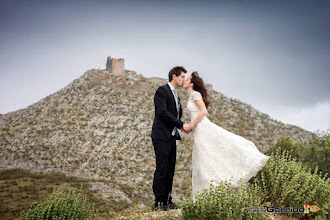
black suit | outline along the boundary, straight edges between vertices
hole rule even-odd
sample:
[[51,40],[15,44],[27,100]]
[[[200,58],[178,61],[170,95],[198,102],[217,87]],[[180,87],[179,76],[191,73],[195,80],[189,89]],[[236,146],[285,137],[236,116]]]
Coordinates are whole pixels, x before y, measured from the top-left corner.
[[[151,136],[154,147],[156,158],[156,169],[154,174],[153,189],[154,195],[155,193],[156,202],[162,202],[167,203],[168,197],[171,192],[175,167],[176,157],[176,140],[181,140],[180,136],[178,132],[176,132],[176,135],[172,136],[172,132],[174,127],[178,129],[182,128],[183,122],[177,118],[177,114],[178,114],[174,96],[168,84],[158,87],[154,97],[155,112],[155,116],[152,128],[152,132]],[[181,105],[179,97],[179,118],[181,118],[182,114],[182,110]]]
[[[153,139],[157,139],[165,141],[170,139],[172,136],[171,134],[174,127],[181,129],[184,123],[177,118],[177,111],[174,97],[169,85],[166,84],[158,88],[156,92],[154,97],[155,115],[154,122],[152,128],[152,132],[151,136]],[[179,98],[179,104],[180,108],[179,113],[179,118],[183,117],[182,116],[182,111],[181,104]],[[178,135],[176,140],[181,140],[180,135]]]

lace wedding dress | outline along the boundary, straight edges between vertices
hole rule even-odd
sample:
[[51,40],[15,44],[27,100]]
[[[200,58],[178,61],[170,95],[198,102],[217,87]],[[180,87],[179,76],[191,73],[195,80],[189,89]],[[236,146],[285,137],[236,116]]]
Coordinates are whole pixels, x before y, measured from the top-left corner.
[[[195,127],[192,132],[194,141],[193,143],[192,162],[192,188],[194,196],[201,192],[205,188],[209,188],[212,180],[214,185],[226,180],[232,184],[233,188],[238,188],[240,185],[240,178],[242,179],[242,183],[246,184],[249,179],[257,174],[257,172],[262,169],[270,157],[261,153],[252,142],[242,137],[228,131],[209,121],[209,119],[205,116]],[[196,118],[200,111],[194,101],[202,98],[201,94],[195,90],[189,97],[186,110],[191,122]]]

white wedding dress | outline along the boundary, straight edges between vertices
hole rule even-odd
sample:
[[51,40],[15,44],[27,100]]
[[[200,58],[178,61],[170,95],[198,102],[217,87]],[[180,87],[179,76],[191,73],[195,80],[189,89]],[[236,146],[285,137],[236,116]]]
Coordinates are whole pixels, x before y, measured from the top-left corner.
[[[256,148],[254,143],[242,137],[228,131],[213,123],[205,116],[195,127],[192,131],[193,137],[192,168],[192,188],[194,197],[204,189],[210,188],[211,180],[214,185],[218,185],[222,181],[226,180],[232,184],[233,188],[238,188],[240,185],[240,178],[242,179],[242,183],[246,184],[250,178],[256,175],[258,171],[262,169],[270,157],[263,154]],[[194,101],[202,98],[201,94],[195,90],[189,97],[187,105],[186,112],[190,118],[191,122],[196,118],[200,111],[200,110]]]

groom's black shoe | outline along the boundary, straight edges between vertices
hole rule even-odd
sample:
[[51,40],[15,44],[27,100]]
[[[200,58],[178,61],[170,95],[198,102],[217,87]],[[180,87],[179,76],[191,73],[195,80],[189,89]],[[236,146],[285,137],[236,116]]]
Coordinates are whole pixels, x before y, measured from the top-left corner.
[[168,209],[168,207],[166,203],[162,202],[155,202],[155,211],[159,211],[157,210],[162,211],[167,211]]
[[180,209],[180,207],[176,205],[176,204],[172,202],[172,198],[170,195],[168,202],[168,206],[167,204],[168,209]]
[[180,209],[180,207],[173,203],[169,203],[167,207],[169,208],[167,209]]

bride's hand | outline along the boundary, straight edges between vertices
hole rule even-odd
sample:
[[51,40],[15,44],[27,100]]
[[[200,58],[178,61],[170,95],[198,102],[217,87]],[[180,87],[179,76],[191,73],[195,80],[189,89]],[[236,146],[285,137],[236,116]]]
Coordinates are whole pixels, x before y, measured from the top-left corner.
[[181,131],[187,134],[191,132],[189,131],[187,131],[183,129],[183,128],[182,126]]
[[186,132],[190,132],[193,128],[194,127],[190,124],[184,124],[183,128]]
[[187,131],[183,128],[186,127],[187,124],[185,122],[184,124],[181,128],[181,131],[187,134],[191,133],[189,132],[191,131]]
[[187,134],[188,134],[192,131],[187,131],[182,128],[181,127],[181,131]]

